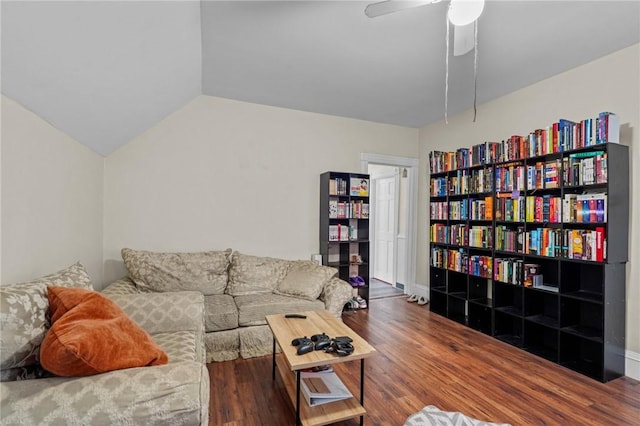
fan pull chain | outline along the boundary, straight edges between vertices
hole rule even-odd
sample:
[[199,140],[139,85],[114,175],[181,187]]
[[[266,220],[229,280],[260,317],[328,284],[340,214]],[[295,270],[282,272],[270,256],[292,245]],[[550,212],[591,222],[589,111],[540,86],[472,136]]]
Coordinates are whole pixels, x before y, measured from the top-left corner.
[[474,115],[473,122],[476,123],[477,105],[476,106],[477,99],[477,69],[478,47],[478,19],[474,23],[474,100],[473,104],[474,110]]
[[445,46],[446,44],[445,62],[445,109],[444,114],[445,120],[445,124],[448,124],[448,91],[449,69],[449,37],[450,27],[449,22],[448,11],[445,15],[446,27],[446,39]]

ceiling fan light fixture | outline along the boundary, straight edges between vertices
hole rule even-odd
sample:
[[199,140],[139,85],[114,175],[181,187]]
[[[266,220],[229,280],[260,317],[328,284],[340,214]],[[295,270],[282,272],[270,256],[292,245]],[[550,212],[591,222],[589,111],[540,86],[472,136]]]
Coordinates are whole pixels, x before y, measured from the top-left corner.
[[485,0],[450,0],[450,3],[448,11],[448,18],[451,23],[456,26],[464,26],[470,24],[479,18],[484,8]]

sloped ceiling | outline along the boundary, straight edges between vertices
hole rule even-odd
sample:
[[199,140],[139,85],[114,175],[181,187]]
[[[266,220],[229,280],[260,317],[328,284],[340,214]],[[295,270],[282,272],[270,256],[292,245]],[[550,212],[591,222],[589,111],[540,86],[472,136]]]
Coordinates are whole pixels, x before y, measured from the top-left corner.
[[20,2],[2,1],[2,92],[17,101],[72,137],[102,155],[106,155],[135,137],[201,93],[201,49],[200,6],[198,2],[124,2],[60,1]]
[[[2,1],[2,91],[95,151],[106,156],[199,94],[419,128],[444,117],[446,1],[371,19],[363,14],[367,1],[208,1],[20,2]],[[628,46],[640,42],[640,1],[493,1],[488,0],[479,22],[477,105]],[[473,54],[450,58],[449,97],[450,116],[473,106]]]

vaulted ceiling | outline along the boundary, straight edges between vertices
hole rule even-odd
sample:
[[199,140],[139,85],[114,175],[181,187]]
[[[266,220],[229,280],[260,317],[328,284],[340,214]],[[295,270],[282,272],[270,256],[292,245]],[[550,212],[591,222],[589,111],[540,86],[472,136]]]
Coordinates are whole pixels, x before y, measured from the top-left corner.
[[[69,135],[104,156],[109,154],[200,94],[418,128],[443,118],[445,93],[446,1],[370,19],[364,15],[365,1],[19,1],[2,1],[2,92],[27,107]],[[482,103],[636,43],[640,42],[640,1],[494,1],[488,0],[478,25],[477,104]],[[453,115],[473,106],[474,58],[473,54],[449,58],[449,115]]]

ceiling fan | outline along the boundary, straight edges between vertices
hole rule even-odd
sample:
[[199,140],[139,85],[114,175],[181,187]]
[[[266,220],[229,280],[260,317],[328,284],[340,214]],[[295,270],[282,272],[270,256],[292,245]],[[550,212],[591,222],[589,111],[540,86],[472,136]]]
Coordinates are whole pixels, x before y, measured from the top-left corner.
[[[474,48],[476,39],[475,32],[475,23],[483,11],[485,0],[450,0],[446,18],[447,18],[447,30],[450,22],[454,27],[454,47],[453,52],[454,56],[460,56],[466,54]],[[409,1],[399,0],[388,0],[370,4],[365,9],[365,15],[372,18],[396,12],[407,9],[441,2],[442,0]]]
[[[444,119],[447,124],[448,106],[449,36],[450,24],[454,27],[454,47],[453,52],[454,56],[460,56],[474,50],[474,98],[473,102],[474,116],[473,121],[476,122],[477,80],[477,21],[483,11],[485,0],[449,0],[446,18],[446,51],[445,106]],[[400,0],[387,0],[370,4],[365,9],[365,15],[372,18],[407,9],[437,3],[443,0],[408,1]]]

